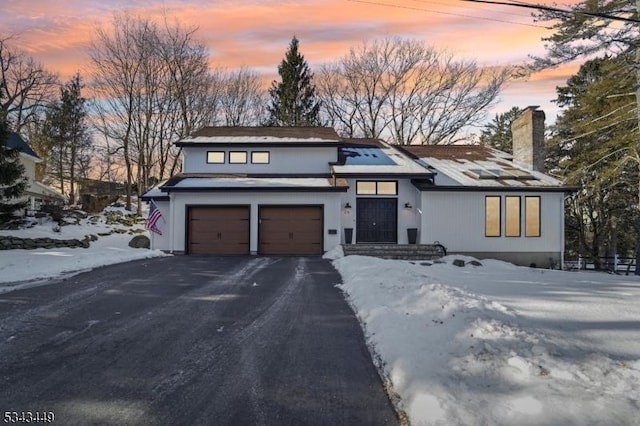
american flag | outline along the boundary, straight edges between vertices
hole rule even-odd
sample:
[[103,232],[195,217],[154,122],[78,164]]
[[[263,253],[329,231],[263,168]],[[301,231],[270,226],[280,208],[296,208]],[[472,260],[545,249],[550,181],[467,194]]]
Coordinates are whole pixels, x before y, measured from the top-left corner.
[[162,214],[153,200],[151,200],[150,208],[148,217],[146,223],[145,228],[150,231],[161,235],[163,234],[157,226],[157,223],[160,218],[162,218]]

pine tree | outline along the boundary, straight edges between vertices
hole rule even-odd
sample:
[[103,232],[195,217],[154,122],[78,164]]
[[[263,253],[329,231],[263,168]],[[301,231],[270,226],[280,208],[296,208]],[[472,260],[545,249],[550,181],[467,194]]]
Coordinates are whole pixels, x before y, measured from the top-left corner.
[[627,72],[624,65],[628,59],[623,55],[616,57],[602,57],[585,62],[576,74],[569,79],[566,86],[557,88],[558,97],[556,103],[564,109],[557,119],[547,149],[547,167],[552,173],[561,175],[567,185],[582,188],[569,197],[566,211],[567,251],[590,258],[600,268],[599,258],[615,254],[630,255],[633,251],[639,230],[634,228],[639,215],[638,206],[638,152],[636,148],[638,135],[635,118],[636,102],[631,94],[635,82],[632,74]]
[[481,132],[480,139],[480,144],[492,147],[505,152],[512,153],[513,138],[511,131],[511,123],[523,112],[519,107],[514,107],[505,113],[497,114],[491,122],[487,124]]
[[312,82],[313,76],[304,58],[298,51],[299,40],[294,36],[291,42],[283,60],[277,69],[281,78],[280,82],[274,80],[269,91],[271,97],[271,101],[268,107],[269,117],[267,124],[273,126],[315,126],[320,125],[319,114],[320,102],[316,99],[315,87]]
[[16,199],[21,196],[26,188],[27,182],[25,176],[25,169],[20,160],[18,149],[8,149],[7,144],[9,136],[9,131],[6,116],[6,111],[0,108],[0,224],[8,222],[14,217],[13,214],[16,210],[26,207],[26,202],[17,202]]

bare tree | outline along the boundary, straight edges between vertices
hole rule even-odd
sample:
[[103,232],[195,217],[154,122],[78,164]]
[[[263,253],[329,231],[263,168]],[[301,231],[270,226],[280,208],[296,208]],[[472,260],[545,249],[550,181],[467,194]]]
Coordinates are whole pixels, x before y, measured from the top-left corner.
[[0,110],[5,111],[11,130],[18,132],[29,123],[38,120],[40,112],[51,100],[55,99],[59,85],[59,81],[56,75],[46,70],[44,66],[22,51],[14,48],[10,44],[12,37],[0,38]]
[[236,71],[226,71],[222,72],[222,79],[221,83],[222,91],[220,98],[220,107],[223,121],[226,126],[245,126],[258,124],[266,119],[264,116],[265,93],[261,86],[259,75],[245,67],[242,67]]
[[91,50],[94,89],[99,98],[96,104],[100,132],[108,139],[115,142],[115,153],[121,153],[125,164],[127,179],[127,208],[131,208],[132,185],[135,180],[138,195],[142,195],[155,181],[173,173],[179,164],[179,152],[171,145],[174,141],[187,135],[200,126],[211,123],[215,116],[219,86],[214,75],[208,70],[208,54],[204,45],[194,40],[194,29],[184,29],[178,24],[161,26],[147,19],[134,18],[126,14],[115,15],[110,29],[98,28]]
[[323,67],[317,77],[316,82],[322,102],[324,118],[344,135],[376,138],[386,135],[399,144],[446,144],[455,142],[464,128],[479,123],[485,116],[486,108],[495,102],[502,86],[511,73],[511,69],[482,68],[473,61],[455,59],[452,55],[427,47],[418,41],[398,38],[386,38],[351,49],[349,53],[336,62]]

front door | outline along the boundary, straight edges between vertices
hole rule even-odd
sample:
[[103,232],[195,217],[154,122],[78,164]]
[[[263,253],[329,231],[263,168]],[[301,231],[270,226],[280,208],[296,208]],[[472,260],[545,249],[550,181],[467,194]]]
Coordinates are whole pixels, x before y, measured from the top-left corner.
[[358,198],[356,204],[356,243],[397,243],[397,199],[393,198]]

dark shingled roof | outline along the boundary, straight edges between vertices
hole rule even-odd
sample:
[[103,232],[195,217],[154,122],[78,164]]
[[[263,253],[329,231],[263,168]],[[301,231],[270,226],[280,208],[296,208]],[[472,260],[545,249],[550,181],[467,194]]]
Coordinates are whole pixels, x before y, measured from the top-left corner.
[[386,146],[381,139],[367,138],[347,138],[342,140],[342,145],[347,146],[372,146],[382,148],[386,148]]
[[6,147],[10,149],[18,150],[18,151],[36,158],[41,159],[32,149],[29,144],[22,139],[17,133],[11,132],[6,143]]
[[339,141],[340,138],[332,127],[282,127],[258,126],[256,127],[205,127],[193,133],[191,137],[266,137],[307,139],[311,138],[332,140]]

